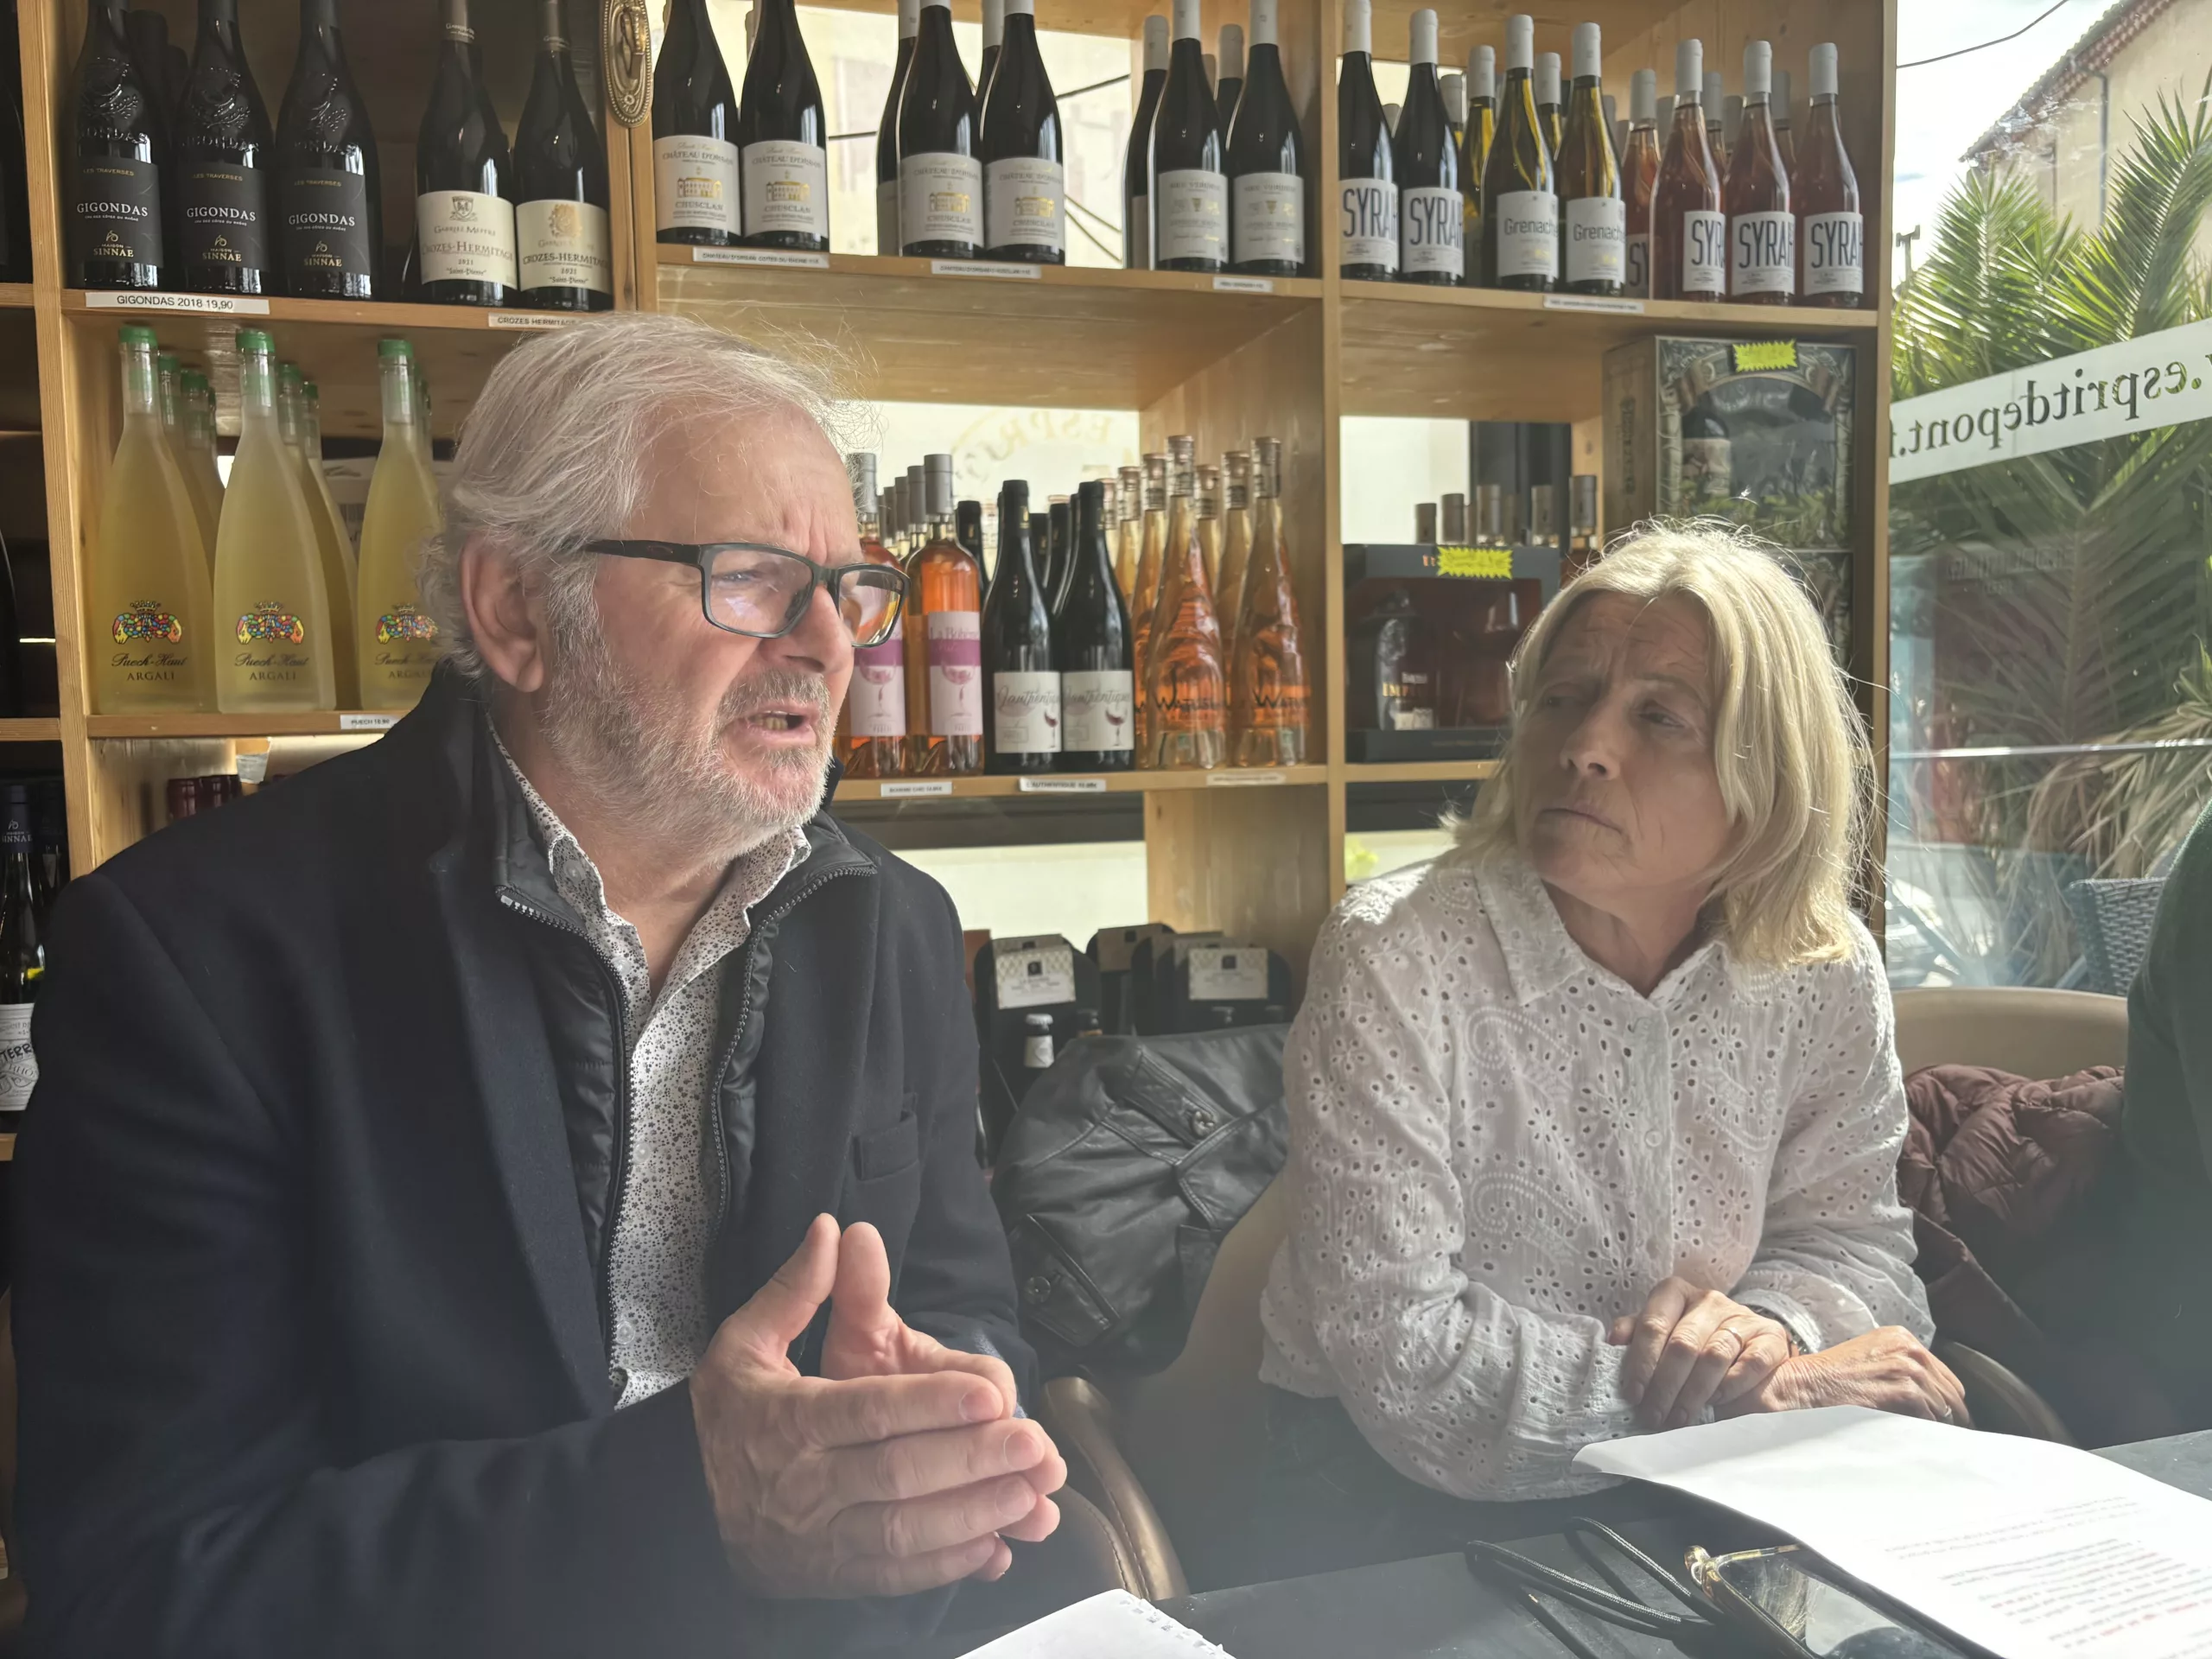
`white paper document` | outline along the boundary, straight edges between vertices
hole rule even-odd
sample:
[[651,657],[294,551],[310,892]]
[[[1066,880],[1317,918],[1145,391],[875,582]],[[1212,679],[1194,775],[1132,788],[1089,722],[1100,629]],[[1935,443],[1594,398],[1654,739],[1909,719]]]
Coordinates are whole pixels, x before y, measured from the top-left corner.
[[1784,1532],[1864,1583],[2005,1659],[2212,1659],[2212,1503],[2078,1449],[1929,1422],[1853,1407],[1759,1415],[1585,1447],[1574,1461],[1580,1471],[1654,1481],[1728,1508]]
[[1198,1655],[1229,1659],[1225,1650],[1126,1592],[1117,1590],[1099,1594],[1061,1610],[971,1652],[968,1659],[1196,1659]]

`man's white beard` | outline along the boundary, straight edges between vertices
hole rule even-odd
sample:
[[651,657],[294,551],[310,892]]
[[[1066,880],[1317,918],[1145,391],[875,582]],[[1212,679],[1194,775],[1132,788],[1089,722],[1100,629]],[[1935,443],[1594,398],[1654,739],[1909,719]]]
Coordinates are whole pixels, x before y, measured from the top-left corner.
[[[822,677],[785,670],[763,670],[734,685],[709,723],[701,728],[690,710],[661,689],[638,683],[614,661],[594,619],[580,627],[559,629],[542,714],[543,737],[555,757],[577,784],[591,791],[607,814],[658,840],[671,840],[709,855],[735,857],[805,823],[818,810],[826,783],[831,725],[828,690]],[[742,771],[723,740],[729,726],[771,703],[792,701],[812,705],[820,743],[805,750],[772,748],[746,754]]]

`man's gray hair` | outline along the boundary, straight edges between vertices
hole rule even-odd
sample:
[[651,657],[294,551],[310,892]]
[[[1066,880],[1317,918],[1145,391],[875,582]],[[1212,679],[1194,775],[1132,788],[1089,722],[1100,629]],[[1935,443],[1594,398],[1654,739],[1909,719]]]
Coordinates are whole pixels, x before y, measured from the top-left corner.
[[580,550],[588,541],[620,535],[645,499],[655,443],[676,423],[739,418],[779,408],[798,413],[834,435],[838,406],[823,371],[768,353],[698,321],[657,313],[613,313],[539,336],[516,347],[494,368],[463,424],[451,474],[443,491],[444,529],[422,548],[417,579],[423,608],[435,623],[447,656],[473,678],[486,671],[461,601],[460,554],[473,537],[486,538],[512,553],[551,611],[556,627],[576,628],[591,622],[594,560]]

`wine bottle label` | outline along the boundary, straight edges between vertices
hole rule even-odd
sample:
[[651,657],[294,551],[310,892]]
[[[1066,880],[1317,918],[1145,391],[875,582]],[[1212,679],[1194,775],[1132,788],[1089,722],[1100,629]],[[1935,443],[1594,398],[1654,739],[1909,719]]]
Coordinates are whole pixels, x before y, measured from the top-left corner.
[[512,205],[501,196],[471,191],[433,190],[416,196],[418,278],[424,283],[451,280],[518,286],[515,216]]
[[1408,187],[1400,195],[1401,270],[1403,274],[1445,274],[1457,280],[1464,276],[1463,208],[1461,194],[1455,188]]
[[37,1080],[37,1067],[31,1040],[32,1003],[0,1003],[0,1114],[20,1113],[26,1109]]
[[1148,729],[1152,734],[1217,731],[1225,728],[1226,702],[1224,680],[1217,662],[1193,653],[1177,660],[1171,650],[1166,661],[1156,664],[1152,680]]
[[1138,195],[1129,199],[1129,208],[1125,232],[1125,246],[1128,269],[1150,269],[1152,265],[1150,233],[1151,218],[1149,197],[1146,195]]
[[994,748],[1000,753],[1056,753],[1061,750],[1061,677],[1058,673],[1001,671],[991,676]]
[[1804,224],[1804,295],[1863,294],[1863,221],[1859,213],[1842,213],[1807,214]]
[[1202,260],[1227,263],[1227,181],[1223,174],[1196,168],[1163,170],[1158,176],[1155,213],[1158,241],[1154,264],[1163,267],[1173,260]]
[[1520,191],[1500,193],[1497,200],[1497,276],[1557,278],[1559,272],[1559,207],[1556,195],[1552,192]]
[[263,170],[231,162],[181,162],[175,168],[179,193],[183,264],[238,271],[262,271],[268,264],[266,175]]
[[[315,659],[309,649],[305,607],[290,607],[281,600],[264,600],[237,617],[232,632],[236,644],[242,648],[232,658],[232,665],[241,671],[240,680],[248,685],[296,686],[314,677]],[[318,641],[318,645],[327,649],[327,642]]]
[[1390,181],[1357,177],[1340,183],[1339,266],[1380,266],[1395,272],[1399,255],[1398,205],[1396,187]]
[[515,210],[520,286],[525,294],[546,288],[582,289],[612,295],[610,226],[607,211],[588,202],[548,199],[520,204]]
[[1024,1039],[1024,1068],[1034,1071],[1048,1070],[1054,1064],[1054,1039],[1049,1032]]
[[1626,257],[1625,203],[1617,197],[1583,197],[1564,203],[1565,280],[1569,283],[1603,282],[1621,283],[1625,279]]
[[118,266],[129,264],[160,264],[162,260],[160,175],[156,162],[124,158],[89,157],[79,162],[75,205],[69,227],[70,256],[75,268]]
[[153,686],[175,683],[190,667],[190,649],[201,642],[188,642],[183,622],[185,607],[167,605],[156,599],[133,599],[111,619],[108,632],[114,651],[106,662],[123,684]]
[[1045,247],[1065,252],[1065,165],[1056,161],[1024,157],[992,161],[985,168],[986,242],[988,248]]
[[830,232],[826,150],[820,146],[798,141],[776,140],[748,143],[742,149],[742,198],[744,230],[747,236],[774,232],[791,232],[827,238]]
[[1625,237],[1624,289],[1629,297],[1645,298],[1650,297],[1649,269],[1650,238],[1647,232]]
[[856,738],[903,738],[906,734],[906,681],[903,639],[896,635],[882,645],[855,650],[855,669],[847,697],[850,735]]
[[656,137],[653,142],[657,229],[700,229],[737,234],[741,229],[739,152],[735,145],[704,135],[683,134]]
[[982,247],[983,239],[981,163],[972,156],[950,152],[930,152],[900,158],[900,232],[905,247],[933,243],[966,244]]
[[374,275],[378,251],[372,245],[365,176],[343,168],[297,167],[287,173],[279,187],[281,252],[288,285],[296,287],[308,281],[323,284],[332,278],[369,278]]
[[926,616],[931,731],[932,737],[981,736],[983,732],[981,679],[980,613],[971,611],[937,611]]
[[1724,214],[1713,211],[1693,209],[1685,211],[1682,218],[1681,289],[1682,295],[1720,296],[1726,292],[1726,221]]
[[1062,675],[1063,747],[1067,752],[1086,753],[1130,752],[1135,746],[1134,676],[1128,671],[1072,671]]
[[879,181],[877,188],[877,236],[876,251],[879,255],[897,256],[903,246],[899,234],[899,186],[897,179]]
[[1305,186],[1297,174],[1254,172],[1231,180],[1231,254],[1232,263],[1285,262],[1303,266],[1306,258],[1304,226]]
[[1772,293],[1789,295],[1795,292],[1796,266],[1794,245],[1795,219],[1789,211],[1738,213],[1730,219],[1730,292],[1738,296]]

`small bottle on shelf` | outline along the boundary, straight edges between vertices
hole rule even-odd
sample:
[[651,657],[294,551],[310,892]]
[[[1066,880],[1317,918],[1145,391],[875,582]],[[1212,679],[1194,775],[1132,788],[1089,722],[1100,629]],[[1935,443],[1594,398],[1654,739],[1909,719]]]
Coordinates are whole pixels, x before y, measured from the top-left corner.
[[1864,229],[1856,177],[1843,142],[1838,115],[1838,56],[1834,43],[1815,45],[1810,54],[1810,99],[1804,142],[1791,175],[1792,205],[1799,221],[1797,238],[1802,267],[1799,291],[1806,306],[1852,308],[1864,304]]
[[[880,645],[855,648],[854,669],[846,701],[847,730],[839,755],[847,776],[861,779],[903,776],[907,734],[906,686],[903,632],[896,630]],[[876,455],[858,452],[847,458],[852,478],[862,560],[891,565],[898,562],[883,544],[880,520]]]
[[1262,436],[1253,445],[1252,483],[1255,495],[1252,554],[1241,591],[1230,679],[1231,760],[1238,766],[1285,766],[1306,764],[1310,745],[1310,679],[1281,504],[1281,441]]
[[439,654],[436,625],[423,610],[414,575],[420,543],[442,526],[442,508],[430,460],[430,439],[415,395],[413,352],[404,340],[385,340],[378,348],[384,434],[363,517],[356,602],[353,613],[361,702],[369,710],[410,709],[424,690]]
[[1421,502],[1415,505],[1415,525],[1413,542],[1420,545],[1435,545],[1438,541],[1438,505],[1433,502]]
[[1347,280],[1389,281],[1396,277],[1399,256],[1398,197],[1392,138],[1373,79],[1371,0],[1344,0],[1344,41],[1338,86],[1338,259],[1340,276]]
[[965,259],[977,257],[984,241],[982,173],[976,149],[974,94],[955,44],[949,0],[924,0],[915,52],[900,104],[899,155],[902,252],[910,257]]
[[44,972],[43,929],[38,910],[33,867],[35,855],[29,786],[12,782],[4,788],[4,817],[0,818],[0,1135],[17,1133],[39,1075],[32,1044],[32,1013]]
[[1200,0],[1173,0],[1174,29],[1166,78],[1152,127],[1148,184],[1155,238],[1154,267],[1160,270],[1217,274],[1225,270],[1229,257],[1228,184],[1216,102],[1202,62]]
[[1065,597],[1053,621],[1054,658],[1061,671],[1062,737],[1061,770],[1077,772],[1129,770],[1134,763],[1135,738],[1133,639],[1128,610],[1116,580],[1107,537],[1107,485],[1088,480],[1077,489],[1075,552]]
[[1468,527],[1467,498],[1463,493],[1448,493],[1442,497],[1440,528],[1440,544],[1456,546],[1467,544]]
[[1562,585],[1573,580],[1603,555],[1599,534],[1599,480],[1594,474],[1576,474],[1570,477],[1570,542],[1562,563],[1560,579]]
[[981,648],[985,702],[990,711],[990,741],[985,771],[995,774],[1033,774],[1052,771],[1060,747],[1061,685],[1053,655],[1052,623],[1043,579],[1036,567],[1026,480],[1009,480],[1002,486],[999,501],[998,559],[982,615]]
[[1728,224],[1731,298],[1744,304],[1786,305],[1793,299],[1796,288],[1796,221],[1791,210],[1789,178],[1772,130],[1770,103],[1772,48],[1770,41],[1748,41],[1745,49],[1743,115],[1731,147],[1725,194]]
[[1660,163],[1656,122],[1656,74],[1649,69],[1639,69],[1631,76],[1630,126],[1623,162],[1626,246],[1624,291],[1629,297],[1650,298],[1651,214]]
[[1703,78],[1701,43],[1695,39],[1681,41],[1676,48],[1677,92],[1672,124],[1652,200],[1652,297],[1662,300],[1719,301],[1726,293],[1726,227],[1720,181],[1700,105]]
[[[910,599],[918,594],[915,632],[907,636],[908,652],[922,650],[927,728],[909,736],[909,772],[926,775],[975,775],[984,769],[984,696],[981,658],[981,577],[975,561],[953,538],[954,482],[951,455],[938,453],[925,457],[926,539],[913,555],[908,570]],[[910,720],[919,720],[910,681]]]
[[1143,658],[1150,764],[1163,769],[1210,769],[1222,765],[1226,747],[1226,686],[1219,626],[1206,579],[1198,521],[1193,438],[1171,435],[1170,506],[1160,588]]

